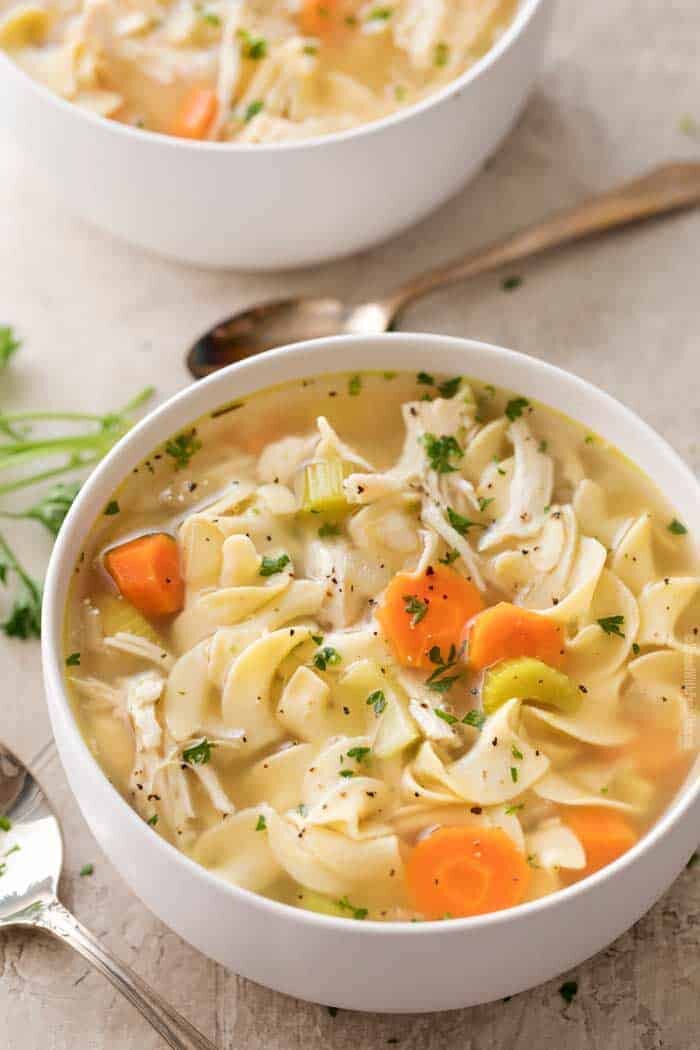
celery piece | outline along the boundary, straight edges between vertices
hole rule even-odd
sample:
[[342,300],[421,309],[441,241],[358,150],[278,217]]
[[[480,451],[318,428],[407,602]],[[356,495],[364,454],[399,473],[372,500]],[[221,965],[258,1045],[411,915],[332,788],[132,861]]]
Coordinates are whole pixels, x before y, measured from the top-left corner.
[[568,676],[539,660],[528,656],[501,661],[486,672],[482,688],[482,700],[485,713],[491,714],[506,702],[513,698],[553,707],[565,714],[573,714],[580,706],[581,696]]
[[112,595],[104,594],[97,599],[96,605],[100,613],[102,632],[107,637],[123,632],[141,637],[163,648],[163,640],[155,629],[135,607],[125,599]]
[[337,513],[347,510],[348,505],[343,488],[343,482],[345,474],[342,461],[338,459],[314,461],[305,467],[302,506],[303,510],[312,513]]
[[406,707],[397,694],[392,690],[388,693],[386,706],[381,716],[373,748],[374,754],[379,758],[390,758],[401,752],[419,737],[418,729],[410,716]]

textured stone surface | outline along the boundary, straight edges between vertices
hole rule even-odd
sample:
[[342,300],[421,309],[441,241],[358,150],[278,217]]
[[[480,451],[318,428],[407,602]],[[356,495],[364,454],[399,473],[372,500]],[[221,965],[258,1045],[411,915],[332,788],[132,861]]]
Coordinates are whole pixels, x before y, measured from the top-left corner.
[[[678,122],[685,113],[700,119],[697,68],[700,10],[696,0],[616,0],[612,3],[561,4],[541,81],[514,133],[473,185],[421,226],[369,254],[317,270],[272,276],[213,274],[171,265],[131,250],[70,218],[36,187],[31,172],[0,135],[0,320],[17,324],[27,344],[0,389],[1,404],[108,409],[154,379],[161,397],[186,384],[182,348],[212,320],[254,300],[297,291],[365,298],[423,269],[663,160],[700,154],[700,140],[681,133]],[[700,866],[686,872],[650,914],[606,952],[576,969],[580,993],[569,1007],[558,994],[559,980],[504,1002],[444,1015],[397,1017],[338,1013],[290,1000],[226,973],[188,947],[146,912],[97,849],[81,818],[52,752],[43,763],[44,779],[65,823],[67,851],[63,897],[87,924],[226,1050],[373,1050],[396,1043],[406,1050],[695,1050],[700,1041]],[[498,274],[447,290],[413,307],[402,327],[474,336],[532,353],[591,379],[641,413],[691,462],[698,466],[697,408],[700,391],[697,333],[697,270],[700,215],[696,212],[519,267],[526,280],[518,290],[505,294]],[[0,1046],[5,1050],[154,1050],[163,1044],[107,984],[67,951],[43,938],[0,935]],[[36,645],[3,643],[0,736],[28,759],[49,739]],[[22,528],[16,540],[39,569],[50,549],[40,532]],[[87,860],[96,866],[92,878],[77,877]]]

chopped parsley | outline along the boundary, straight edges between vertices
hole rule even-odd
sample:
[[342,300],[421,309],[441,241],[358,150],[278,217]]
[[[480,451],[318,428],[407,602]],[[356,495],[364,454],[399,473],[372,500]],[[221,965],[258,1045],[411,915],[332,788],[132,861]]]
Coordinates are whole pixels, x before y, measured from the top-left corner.
[[403,597],[405,612],[411,616],[411,625],[415,626],[423,620],[428,611],[428,603],[420,598],[416,595],[404,595]]
[[339,775],[344,778],[350,778],[355,776],[354,771],[345,769],[341,770]]
[[437,388],[441,397],[445,399],[452,399],[458,391],[462,380],[462,376],[456,376],[449,379],[445,380],[438,384]]
[[463,654],[464,650],[463,645],[458,652],[454,643],[444,659],[439,646],[433,646],[428,653],[430,661],[435,664],[436,668],[426,680],[426,684],[430,690],[444,695],[461,676],[459,674],[451,676],[447,674],[456,664]]
[[159,819],[157,814],[153,814],[148,820],[147,823],[149,826],[154,827],[157,825]]
[[368,909],[363,907],[356,907],[352,905],[347,896],[345,896],[336,902],[337,906],[343,910],[352,913],[352,918],[359,920],[365,919],[368,913]]
[[12,824],[9,818],[4,815],[0,815],[0,830],[7,832],[11,830]]
[[446,66],[449,60],[450,54],[450,49],[448,44],[444,41],[440,41],[435,45],[433,58],[435,66],[440,68]]
[[350,396],[357,396],[360,394],[362,387],[362,380],[360,375],[355,375],[348,380],[348,392]]
[[384,21],[390,19],[393,14],[393,8],[389,6],[378,6],[371,10],[368,16],[368,21]]
[[450,435],[444,435],[439,438],[430,433],[426,433],[420,438],[430,463],[430,467],[439,474],[451,473],[457,470],[457,466],[451,461],[455,458],[460,459],[464,456],[463,450],[454,437]]
[[514,743],[511,749],[513,757],[517,760],[522,760],[524,757],[523,753],[519,749]]
[[366,702],[367,706],[371,706],[376,716],[381,715],[386,708],[387,702],[384,692],[381,690],[374,690],[369,696]]
[[417,374],[416,380],[418,384],[434,386],[435,384],[435,378],[430,374],[422,371]]
[[567,981],[562,984],[559,989],[559,993],[567,1004],[571,1004],[578,991],[578,982],[574,980]]
[[201,11],[200,16],[204,21],[213,26],[217,27],[221,25],[221,19],[219,15],[215,12],[207,11]]
[[283,553],[276,558],[269,556],[263,556],[259,572],[259,576],[268,577],[283,571],[286,566],[290,563],[290,557],[285,553]]
[[506,815],[512,815],[520,811],[525,808],[525,803],[519,803],[512,804],[506,807],[504,811]]
[[312,663],[318,670],[325,671],[330,666],[337,666],[341,661],[341,655],[332,647],[328,646],[321,649],[314,655]]
[[210,743],[206,737],[205,737],[195,743],[184,749],[182,753],[183,760],[187,763],[193,765],[204,765],[210,763],[212,749],[217,745]]
[[675,535],[683,535],[687,534],[687,529],[678,519],[674,518],[667,526],[668,531]]
[[458,718],[454,715],[441,708],[433,708],[435,715],[444,721],[449,725],[457,724]]
[[111,500],[106,506],[103,512],[105,516],[112,516],[116,515],[120,513],[120,508],[119,504],[117,500]]
[[480,512],[484,513],[489,505],[494,501],[494,497],[487,498],[483,497],[479,497],[478,502]]
[[0,328],[0,368],[4,368],[12,356],[21,347],[21,341],[15,335],[13,328],[3,324]]
[[354,746],[347,750],[347,758],[354,758],[359,763],[369,761],[369,756],[372,749],[368,746]]
[[470,709],[462,720],[463,724],[469,725],[480,730],[483,726],[486,720],[486,716],[483,711],[476,709]]
[[318,532],[319,538],[328,538],[338,536],[340,532],[340,528],[338,524],[327,522],[319,527]]
[[91,876],[94,872],[94,865],[91,863],[87,863],[81,868],[79,873],[80,877],[84,877]]
[[626,637],[620,628],[624,625],[624,615],[614,615],[607,617],[599,618],[597,621],[598,624],[605,633],[609,635],[615,635],[621,638]]
[[538,451],[543,454],[547,452],[548,444],[547,440],[541,439],[538,445]]
[[522,416],[523,410],[528,407],[529,407],[530,403],[528,399],[521,397],[517,397],[508,401],[505,410],[505,414],[509,420],[513,421]]
[[254,100],[249,103],[246,108],[244,114],[244,120],[247,124],[264,109],[264,102],[261,100]]
[[190,462],[192,458],[202,447],[202,443],[197,437],[197,432],[195,427],[189,431],[183,432],[168,440],[165,446],[165,453],[175,460],[175,469],[178,471],[184,469]]
[[240,50],[243,57],[253,60],[259,60],[267,56],[268,46],[267,40],[263,37],[257,37],[252,35],[245,29],[242,28],[238,30],[237,34],[241,42]]
[[323,635],[311,634],[311,638],[317,646],[321,646],[324,639]]
[[518,779],[518,771],[516,767],[510,767],[510,773],[511,779],[513,783],[517,783]]
[[640,645],[639,647],[638,643],[634,642],[632,645],[632,651],[635,656],[639,655],[640,649]]
[[74,652],[66,657],[65,662],[66,667],[80,666],[81,656],[80,652]]
[[254,831],[263,831],[267,829],[267,826],[265,818],[263,814],[259,814],[256,826]]
[[465,517],[458,513],[452,508],[448,506],[447,511],[447,517],[450,525],[462,536],[466,536],[471,527],[484,527],[482,523],[475,522]]
[[502,289],[507,292],[515,290],[523,284],[523,280],[522,276],[516,275],[512,275],[504,278],[501,282]]
[[440,563],[448,566],[452,564],[460,557],[459,552],[453,549],[449,549],[446,553],[444,557],[438,559]]

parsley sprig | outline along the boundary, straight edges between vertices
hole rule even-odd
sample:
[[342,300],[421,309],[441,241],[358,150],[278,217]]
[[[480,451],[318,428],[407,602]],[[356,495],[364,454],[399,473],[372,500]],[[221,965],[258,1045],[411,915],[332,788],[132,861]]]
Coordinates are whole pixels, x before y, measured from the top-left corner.
[[427,602],[415,595],[404,595],[403,599],[405,611],[411,618],[411,625],[415,626],[423,620],[427,613],[429,607]]
[[464,645],[459,650],[454,644],[450,646],[447,656],[443,657],[439,646],[433,646],[428,653],[430,661],[437,666],[425,682],[430,690],[443,695],[460,679],[460,674],[451,675],[447,673],[454,668],[464,653]]
[[430,432],[422,435],[421,441],[425,449],[431,469],[440,474],[444,474],[454,472],[458,469],[454,462],[455,459],[461,459],[465,453],[453,435],[445,435],[438,437]]
[[608,617],[598,618],[597,623],[607,635],[615,635],[621,638],[626,637],[620,628],[624,625],[624,615],[614,615]]

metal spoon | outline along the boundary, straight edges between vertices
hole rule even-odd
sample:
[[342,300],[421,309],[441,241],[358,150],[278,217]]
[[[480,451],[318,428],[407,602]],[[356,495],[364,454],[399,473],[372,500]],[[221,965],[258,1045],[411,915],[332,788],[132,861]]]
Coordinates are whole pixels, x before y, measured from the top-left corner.
[[546,219],[410,281],[382,299],[354,306],[335,299],[289,299],[260,304],[247,309],[220,323],[203,335],[190,350],[187,359],[189,370],[195,378],[201,378],[223,367],[274,347],[312,338],[341,334],[379,334],[389,329],[409,302],[438,288],[579,240],[700,203],[700,163],[678,162],[661,166],[645,176],[588,199],[571,209],[558,212]]
[[11,926],[29,927],[45,931],[71,946],[108,978],[144,1016],[174,1050],[216,1050],[213,1044],[180,1015],[128,968],[112,956],[97,940],[57,899],[57,890],[62,864],[63,847],[60,826],[37,780],[9,750],[0,743],[0,816],[5,817],[0,823],[0,930]]

